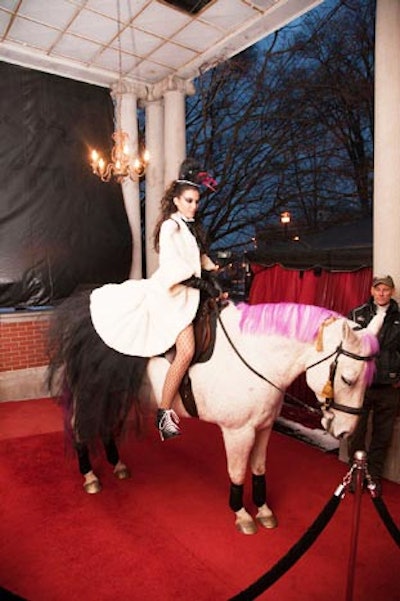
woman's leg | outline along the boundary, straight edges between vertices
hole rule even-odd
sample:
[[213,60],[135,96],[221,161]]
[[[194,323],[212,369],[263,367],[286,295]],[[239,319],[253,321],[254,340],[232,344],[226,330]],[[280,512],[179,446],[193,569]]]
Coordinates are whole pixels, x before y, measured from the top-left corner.
[[176,342],[176,354],[168,370],[163,387],[161,404],[157,414],[157,426],[162,440],[178,435],[180,432],[177,424],[179,419],[175,412],[171,409],[174,399],[178,391],[183,378],[186,372],[189,367],[195,351],[195,343],[193,325],[189,324],[178,336]]

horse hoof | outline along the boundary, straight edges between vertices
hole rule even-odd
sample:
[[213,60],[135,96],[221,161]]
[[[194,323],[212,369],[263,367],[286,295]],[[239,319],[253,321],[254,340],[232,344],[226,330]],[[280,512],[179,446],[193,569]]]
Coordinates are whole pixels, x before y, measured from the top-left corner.
[[122,480],[127,479],[131,477],[131,474],[129,470],[126,466],[124,466],[122,467],[117,469],[113,472],[115,477],[120,480]]
[[264,515],[256,516],[256,518],[257,522],[263,527],[267,529],[272,529],[277,527],[278,523],[276,518],[272,513],[271,515],[263,516]]
[[98,479],[85,483],[84,483],[83,487],[86,493],[89,494],[95,494],[99,493],[102,489],[100,482]]
[[257,531],[257,527],[256,523],[252,520],[248,520],[244,521],[237,520],[235,523],[236,529],[241,533],[247,535],[252,535],[256,533]]

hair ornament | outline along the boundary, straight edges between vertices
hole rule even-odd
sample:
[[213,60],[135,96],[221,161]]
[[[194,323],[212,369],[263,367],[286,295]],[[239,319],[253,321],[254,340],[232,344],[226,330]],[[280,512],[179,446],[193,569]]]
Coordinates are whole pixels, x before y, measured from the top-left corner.
[[199,162],[193,158],[187,158],[182,163],[180,167],[177,183],[184,183],[198,187],[204,186],[209,189],[215,192],[215,186],[217,185],[217,181],[205,171],[201,167]]
[[211,176],[206,172],[203,171],[198,173],[198,179],[200,183],[200,185],[202,185],[215,192],[215,188],[217,185],[217,181]]
[[186,179],[178,179],[174,181],[179,184],[184,184],[192,186],[198,188],[200,188],[200,184],[196,183],[193,181]]

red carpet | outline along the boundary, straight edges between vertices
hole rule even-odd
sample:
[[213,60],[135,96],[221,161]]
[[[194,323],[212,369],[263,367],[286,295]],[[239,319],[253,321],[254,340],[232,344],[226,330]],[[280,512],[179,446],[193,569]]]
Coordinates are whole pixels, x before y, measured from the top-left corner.
[[[235,531],[233,515],[228,508],[228,480],[221,434],[216,427],[193,420],[183,420],[183,436],[162,444],[153,428],[144,441],[131,440],[122,446],[123,457],[132,469],[133,477],[126,481],[116,481],[102,455],[94,460],[104,491],[94,496],[84,494],[75,462],[65,452],[58,411],[49,400],[21,403],[0,403],[0,483],[1,505],[0,586],[30,601],[154,601],[226,601],[247,587],[276,563],[309,527],[331,496],[346,472],[346,466],[335,457],[275,431],[268,450],[269,501],[278,516],[279,526],[276,530],[261,530],[254,536],[244,536]],[[297,564],[258,599],[275,601],[344,601],[345,595],[354,497],[346,495],[333,518],[316,542]],[[383,524],[368,495],[363,494],[353,601],[399,601],[399,551]],[[394,520],[399,524],[400,508],[400,486],[384,480],[384,501]],[[35,434],[29,436],[28,423]]]

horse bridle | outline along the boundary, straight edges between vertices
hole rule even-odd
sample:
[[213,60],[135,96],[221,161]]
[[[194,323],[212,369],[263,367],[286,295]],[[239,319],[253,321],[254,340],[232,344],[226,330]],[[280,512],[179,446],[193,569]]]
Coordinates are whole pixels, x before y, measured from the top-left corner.
[[346,350],[343,347],[342,341],[335,350],[331,354],[312,364],[306,368],[305,372],[334,356],[334,359],[330,365],[329,370],[329,380],[332,390],[332,396],[326,396],[321,408],[324,410],[335,409],[342,412],[354,415],[361,415],[364,411],[364,407],[356,408],[340,403],[335,403],[333,394],[334,388],[334,382],[336,374],[339,356],[343,355],[358,361],[372,361],[376,355],[365,356],[356,354]]
[[[326,410],[333,409],[354,415],[361,415],[364,411],[363,407],[356,408],[343,404],[339,404],[335,402],[333,397],[334,381],[336,373],[339,356],[343,355],[359,361],[370,361],[374,359],[376,355],[362,356],[343,349],[342,341],[333,352],[305,368],[306,371],[334,357],[329,369],[329,379],[332,389],[332,396],[325,397],[325,401],[320,408],[320,410]],[[279,387],[250,365],[237,349],[229,335],[222,321],[220,313],[218,313],[218,320],[227,339],[232,348],[244,365],[253,373],[283,394],[289,396],[298,403],[312,411],[315,410],[292,395],[287,395],[286,391]]]

